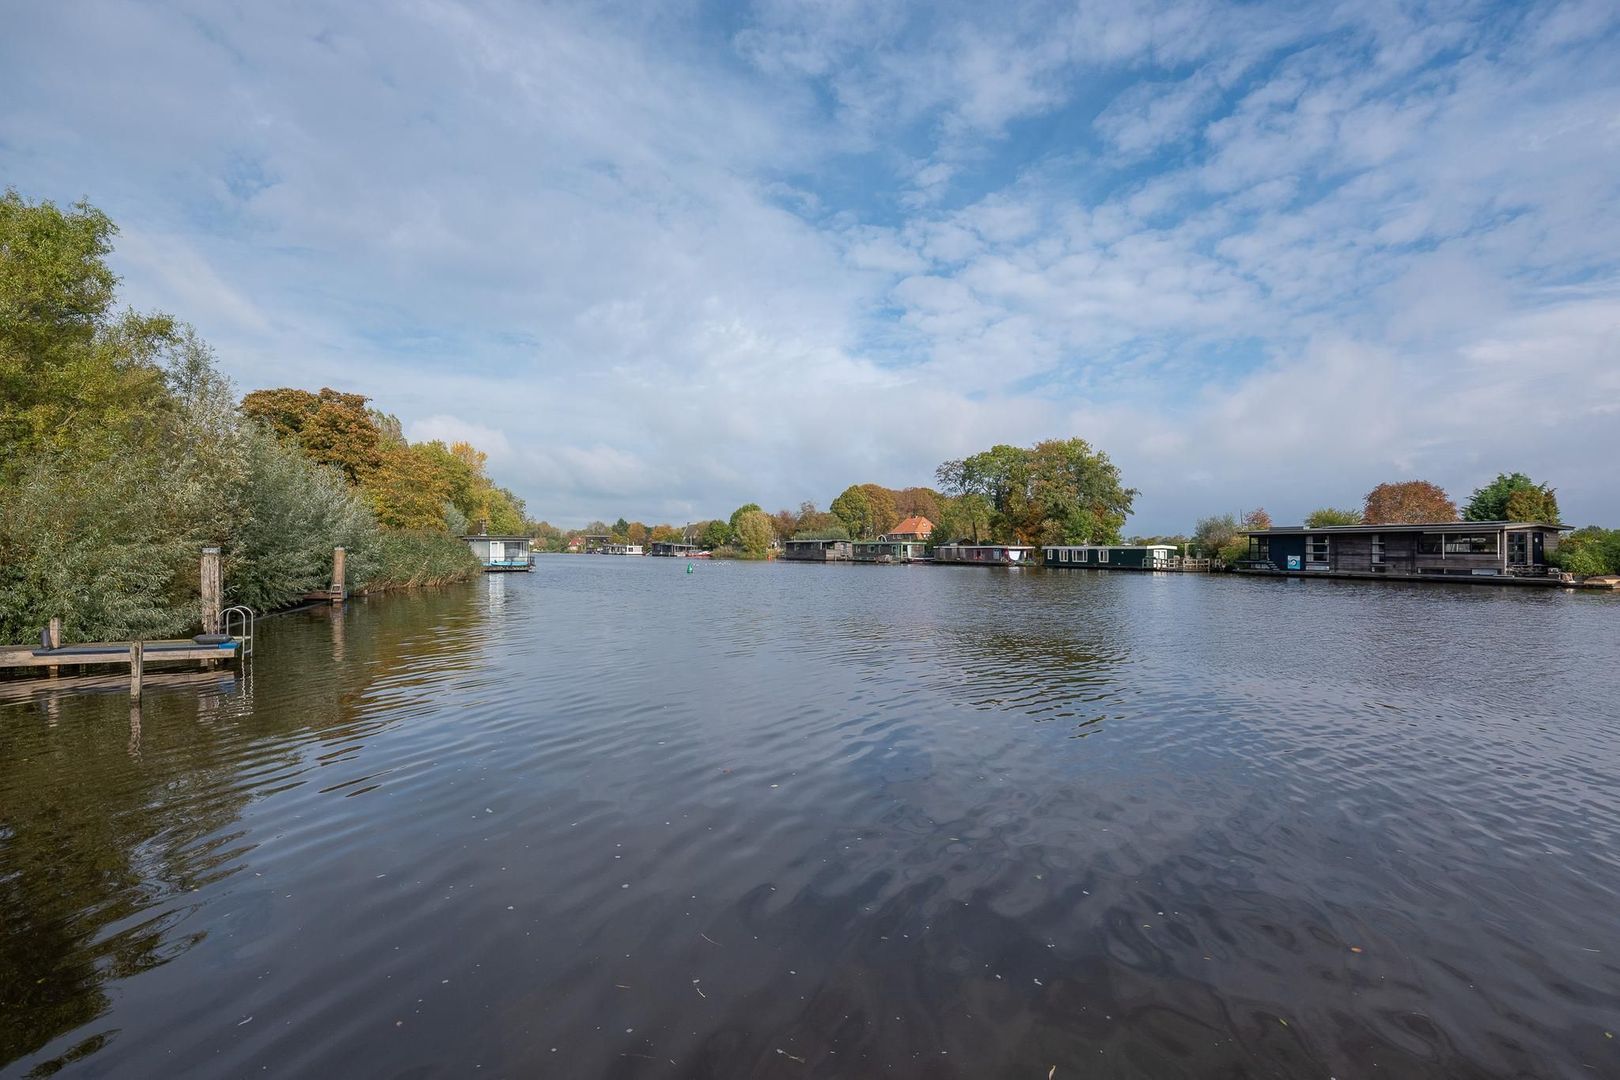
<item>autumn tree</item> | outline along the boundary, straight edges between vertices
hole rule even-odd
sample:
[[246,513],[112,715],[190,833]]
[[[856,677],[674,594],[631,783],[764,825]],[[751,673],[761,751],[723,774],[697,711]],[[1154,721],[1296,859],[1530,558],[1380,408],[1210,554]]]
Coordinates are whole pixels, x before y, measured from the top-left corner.
[[1235,516],[1231,514],[1209,516],[1198,520],[1195,526],[1193,541],[1202,556],[1207,557],[1217,556],[1224,550],[1230,549],[1239,538],[1238,534],[1242,526]]
[[1488,484],[1474,491],[1463,511],[1463,519],[1470,521],[1509,521],[1555,523],[1559,522],[1559,510],[1555,490],[1544,484],[1538,484],[1525,474],[1516,472],[1512,474],[1500,474]]
[[1270,530],[1273,526],[1273,522],[1270,514],[1263,507],[1257,507],[1244,513],[1241,518],[1242,527],[1247,530]]
[[298,446],[315,462],[337,468],[353,485],[365,482],[380,464],[382,436],[372,421],[365,396],[323,388],[317,394],[293,387],[252,391],[243,398],[241,408],[245,415],[267,425],[275,435]]
[[928,487],[910,487],[893,492],[895,511],[900,519],[915,516],[920,516],[937,523],[941,514],[941,495]]
[[1304,524],[1311,528],[1358,525],[1363,523],[1361,511],[1352,509],[1320,508],[1305,516]]
[[836,514],[819,510],[814,503],[808,501],[801,504],[792,537],[800,539],[831,538],[835,535],[845,539],[849,538],[849,529]]
[[784,540],[792,537],[798,527],[799,515],[792,510],[784,508],[771,515],[774,529],[779,540]]
[[1362,517],[1365,524],[1410,524],[1454,522],[1458,520],[1458,512],[1454,503],[1440,487],[1430,482],[1414,480],[1379,484],[1366,497]]
[[733,511],[728,520],[728,526],[734,539],[741,518],[748,512],[763,510],[758,504],[750,502],[739,507]]
[[859,485],[867,497],[870,511],[871,536],[880,536],[890,531],[901,518],[896,506],[895,493],[886,487],[873,483]]
[[669,524],[659,524],[652,527],[649,533],[649,542],[658,543],[668,542],[673,543],[683,542],[683,534],[680,530]]

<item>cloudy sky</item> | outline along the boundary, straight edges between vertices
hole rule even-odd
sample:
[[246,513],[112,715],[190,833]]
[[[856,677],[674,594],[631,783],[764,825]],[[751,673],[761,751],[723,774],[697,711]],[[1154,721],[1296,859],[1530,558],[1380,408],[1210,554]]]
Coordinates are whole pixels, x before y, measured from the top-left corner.
[[997,443],[1081,435],[1109,452],[1142,494],[1129,531],[1179,531],[1204,514],[1264,504],[1282,522],[1321,505],[1353,505],[1379,480],[1426,477],[1461,497],[1502,469],[1554,482],[1571,521],[1620,522],[1620,3],[1047,3],[1043,4],[806,2],[567,4],[488,0],[16,2],[0,35],[0,181],[31,198],[90,199],[122,224],[116,263],[132,305],[170,311],[198,325],[241,388],[327,385],[368,394],[418,438],[471,438],[536,516],[571,526],[595,517],[674,521],[830,499],[849,482],[928,483],[938,462]]

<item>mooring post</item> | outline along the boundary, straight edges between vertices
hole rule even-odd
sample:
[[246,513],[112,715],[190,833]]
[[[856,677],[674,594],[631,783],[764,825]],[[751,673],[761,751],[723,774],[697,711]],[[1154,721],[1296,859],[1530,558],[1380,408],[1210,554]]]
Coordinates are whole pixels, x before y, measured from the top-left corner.
[[130,693],[132,700],[139,700],[142,692],[142,686],[144,651],[143,641],[136,641],[131,643],[130,650],[130,658],[131,676]]
[[333,563],[333,577],[331,594],[333,603],[339,604],[343,603],[346,596],[345,580],[346,568],[346,551],[344,547],[338,546],[334,548]]
[[[61,647],[61,617],[51,617],[48,623],[46,639],[46,647],[53,650]],[[47,670],[47,676],[53,678],[58,675],[59,669],[58,665],[48,665]]]
[[205,546],[201,551],[200,581],[203,633],[213,635],[222,633],[222,607],[223,595],[220,550],[219,546]]

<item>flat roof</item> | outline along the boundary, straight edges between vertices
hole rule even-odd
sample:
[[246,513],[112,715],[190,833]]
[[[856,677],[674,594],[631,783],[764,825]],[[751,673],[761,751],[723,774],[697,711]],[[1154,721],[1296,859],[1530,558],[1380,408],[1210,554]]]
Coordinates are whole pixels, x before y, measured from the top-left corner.
[[463,535],[459,538],[467,541],[478,540],[487,540],[513,542],[514,541],[532,543],[535,538],[524,535],[504,535],[484,534]]
[[1309,533],[1343,533],[1347,534],[1410,531],[1458,531],[1539,528],[1567,531],[1575,528],[1568,525],[1540,522],[1485,521],[1457,521],[1453,522],[1367,524],[1312,527],[1304,526],[1281,526],[1259,530],[1241,530],[1240,535],[1263,536],[1270,534],[1294,535]]

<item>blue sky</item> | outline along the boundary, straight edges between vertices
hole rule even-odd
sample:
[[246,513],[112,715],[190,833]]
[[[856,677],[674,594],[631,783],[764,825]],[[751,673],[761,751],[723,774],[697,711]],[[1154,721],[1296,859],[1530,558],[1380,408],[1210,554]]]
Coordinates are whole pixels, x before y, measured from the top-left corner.
[[369,394],[415,437],[472,438],[535,515],[569,526],[596,517],[685,522],[756,500],[770,508],[831,500],[847,483],[928,484],[937,462],[994,444],[1080,435],[1109,452],[1142,494],[1130,531],[1183,531],[1202,515],[1264,505],[1282,522],[1322,505],[1352,506],[1380,480],[1430,478],[1461,498],[1498,471],[1519,469],[1555,484],[1571,521],[1620,522],[1620,4],[1599,3],[983,4],[812,3],[592,5],[434,0],[257,3],[84,1],[13,6],[0,45],[0,180],[35,198],[91,199],[123,226],[115,260],[130,304],[173,312],[199,327],[241,388],[328,385]]

